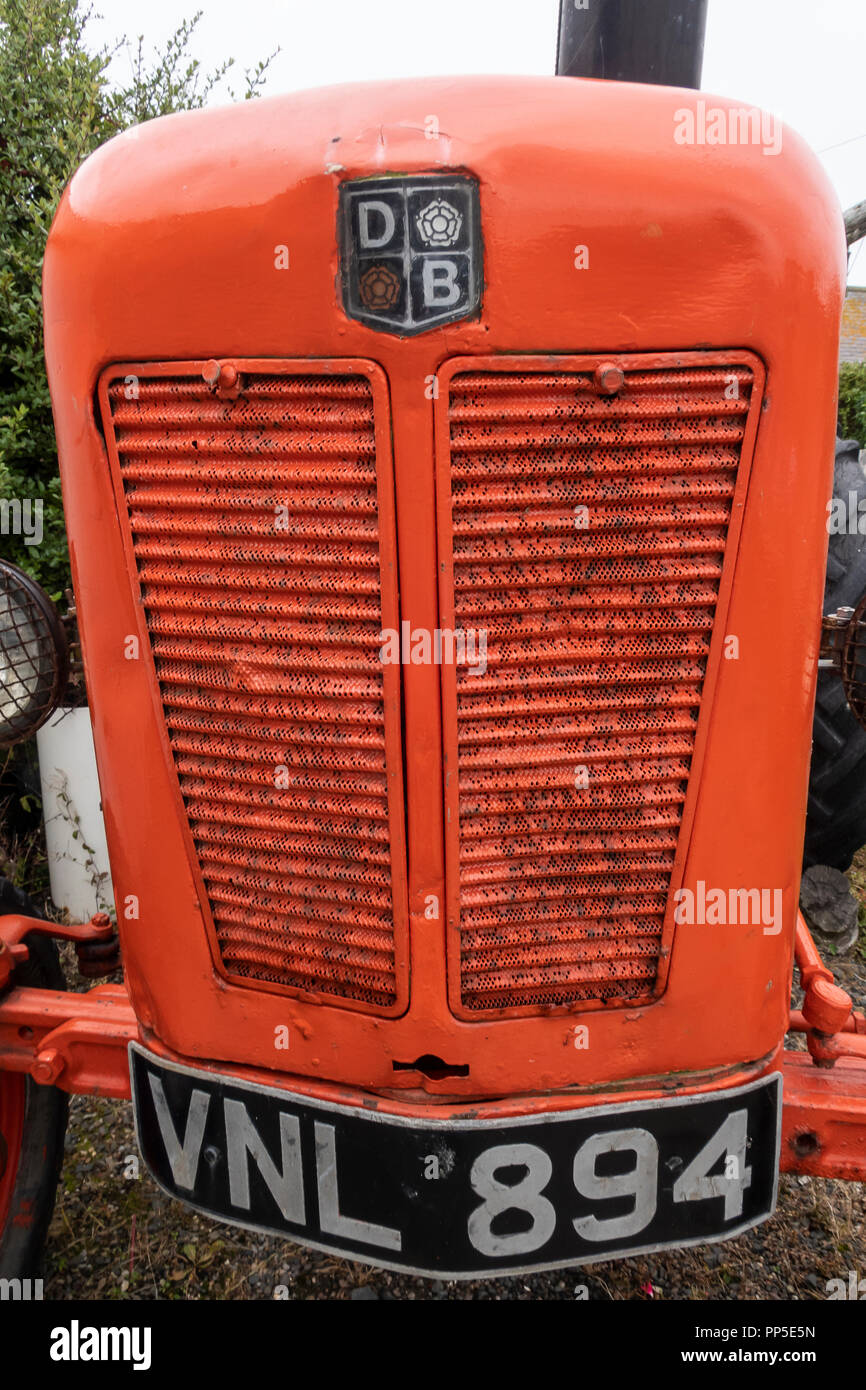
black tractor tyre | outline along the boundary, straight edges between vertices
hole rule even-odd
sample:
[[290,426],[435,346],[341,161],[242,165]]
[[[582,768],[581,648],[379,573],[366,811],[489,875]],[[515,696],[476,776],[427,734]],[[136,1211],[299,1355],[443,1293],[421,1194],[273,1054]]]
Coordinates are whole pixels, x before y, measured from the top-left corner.
[[[849,867],[854,853],[866,842],[866,734],[848,705],[841,679],[835,671],[822,669],[818,676],[804,849],[804,867],[822,864],[844,871]],[[854,440],[837,440],[836,448],[833,497],[842,501],[847,526],[838,534],[830,533],[823,613],[830,613],[841,607],[856,607],[866,592],[866,535],[859,532],[860,519],[866,529],[866,474],[860,462],[860,445]],[[855,499],[853,516],[849,503]]]
[[[28,1076],[0,1070],[0,1120],[5,1114],[7,1127],[18,1136],[9,1143],[0,1131],[0,1192],[7,1195],[0,1205],[4,1210],[0,1227],[0,1279],[31,1279],[38,1276],[45,1240],[52,1215],[63,1156],[69,1097],[55,1087],[39,1085]],[[30,933],[25,939],[30,958],[16,969],[13,984],[33,988],[65,989],[65,983],[54,941],[38,933]],[[11,913],[40,917],[32,901],[5,879],[0,878],[0,915]]]

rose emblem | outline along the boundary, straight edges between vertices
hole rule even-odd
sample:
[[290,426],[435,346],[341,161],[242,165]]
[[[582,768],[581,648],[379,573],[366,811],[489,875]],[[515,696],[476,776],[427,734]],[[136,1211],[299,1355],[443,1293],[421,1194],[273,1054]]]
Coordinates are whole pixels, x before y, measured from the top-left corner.
[[399,298],[401,287],[401,280],[389,267],[380,265],[373,265],[360,276],[359,287],[362,302],[367,309],[386,309],[393,308]]
[[433,200],[423,208],[416,218],[416,224],[419,234],[426,245],[440,247],[447,247],[453,245],[459,237],[463,219],[462,214],[451,204],[444,199],[438,198]]

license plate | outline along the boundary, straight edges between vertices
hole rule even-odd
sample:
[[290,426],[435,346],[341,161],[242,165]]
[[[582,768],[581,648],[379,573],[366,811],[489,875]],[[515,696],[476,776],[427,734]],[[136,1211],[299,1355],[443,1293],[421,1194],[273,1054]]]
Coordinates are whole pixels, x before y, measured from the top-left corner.
[[169,1063],[130,1043],[130,1064],[138,1140],[146,1165],[163,1190],[211,1216],[384,1267],[448,1279],[517,1273],[730,1238],[772,1215],[776,1199],[781,1120],[781,1077],[778,1073],[744,1086],[712,1093],[509,1118],[409,1118],[330,1103]]

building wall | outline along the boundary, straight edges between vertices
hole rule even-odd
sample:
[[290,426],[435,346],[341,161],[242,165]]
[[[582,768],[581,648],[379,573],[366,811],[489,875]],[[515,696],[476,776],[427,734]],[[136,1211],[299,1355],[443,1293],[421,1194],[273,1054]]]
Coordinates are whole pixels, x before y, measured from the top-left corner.
[[843,310],[840,349],[840,362],[855,362],[866,361],[866,287],[853,287],[848,289]]

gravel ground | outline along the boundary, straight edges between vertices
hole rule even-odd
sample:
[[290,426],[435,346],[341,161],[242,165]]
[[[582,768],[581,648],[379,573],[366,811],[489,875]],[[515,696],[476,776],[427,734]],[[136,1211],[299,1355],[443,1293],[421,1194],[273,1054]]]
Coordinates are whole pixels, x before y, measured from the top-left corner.
[[[45,1290],[46,1298],[133,1299],[458,1300],[689,1299],[703,1300],[824,1299],[828,1279],[846,1276],[850,1269],[866,1275],[866,1185],[782,1175],[777,1213],[770,1221],[731,1242],[565,1270],[489,1281],[445,1282],[389,1273],[302,1248],[289,1242],[212,1222],[164,1195],[138,1166],[130,1104],[73,1096],[63,1172],[46,1255]],[[858,951],[830,962],[859,1009],[866,1007],[866,936],[863,932]],[[850,877],[866,912],[866,851],[861,851]]]

